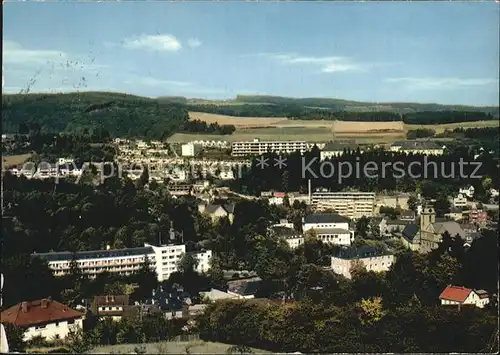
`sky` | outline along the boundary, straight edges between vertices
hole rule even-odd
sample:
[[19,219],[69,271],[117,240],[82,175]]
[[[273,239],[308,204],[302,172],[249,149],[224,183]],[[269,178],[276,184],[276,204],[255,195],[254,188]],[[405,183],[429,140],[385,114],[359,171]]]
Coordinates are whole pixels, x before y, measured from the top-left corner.
[[3,33],[3,77],[4,93],[28,92],[113,91],[148,96],[182,96],[194,98],[229,99],[239,94],[302,97],[326,97],[375,102],[428,102],[446,104],[499,105],[499,4],[492,2],[398,2],[373,3],[361,2],[121,2],[10,2],[4,2]]

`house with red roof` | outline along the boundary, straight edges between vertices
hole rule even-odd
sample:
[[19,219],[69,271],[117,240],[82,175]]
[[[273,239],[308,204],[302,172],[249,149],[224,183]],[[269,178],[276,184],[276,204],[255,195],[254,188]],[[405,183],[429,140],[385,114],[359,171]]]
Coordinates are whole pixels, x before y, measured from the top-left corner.
[[27,341],[37,336],[41,336],[48,340],[55,338],[65,339],[71,328],[82,328],[83,322],[83,314],[59,302],[49,299],[39,300],[19,303],[3,311],[0,316],[1,324],[12,324],[21,328],[25,329],[24,340]]
[[441,305],[473,305],[477,307],[482,308],[489,303],[489,296],[487,292],[483,290],[475,290],[467,288],[460,286],[456,286],[448,285],[442,292],[439,297],[441,301]]

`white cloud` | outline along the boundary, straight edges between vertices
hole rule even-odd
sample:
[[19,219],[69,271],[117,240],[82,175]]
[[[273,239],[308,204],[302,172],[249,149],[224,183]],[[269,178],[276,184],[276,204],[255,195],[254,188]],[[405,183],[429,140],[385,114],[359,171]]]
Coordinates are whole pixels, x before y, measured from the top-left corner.
[[341,56],[302,56],[292,53],[259,53],[246,56],[252,56],[263,57],[275,60],[284,65],[305,64],[320,66],[323,73],[328,73],[352,71],[366,71],[373,67],[373,64],[361,63],[356,62],[350,58]]
[[202,42],[197,38],[190,38],[188,41],[188,46],[192,48],[196,48],[202,45]]
[[62,51],[52,50],[40,50],[28,49],[23,47],[19,44],[15,42],[6,40],[3,43],[3,62],[6,64],[44,64],[48,62],[61,61],[68,59],[68,54]]
[[402,77],[400,78],[387,78],[385,81],[389,83],[403,84],[410,89],[421,90],[444,89],[452,89],[462,87],[482,86],[495,84],[498,85],[498,79],[484,78],[471,78],[467,79],[452,77],[426,77],[422,78],[408,77]]
[[143,35],[136,37],[124,39],[122,43],[125,48],[130,49],[140,49],[171,52],[177,51],[182,48],[181,42],[171,35],[166,34],[164,35]]

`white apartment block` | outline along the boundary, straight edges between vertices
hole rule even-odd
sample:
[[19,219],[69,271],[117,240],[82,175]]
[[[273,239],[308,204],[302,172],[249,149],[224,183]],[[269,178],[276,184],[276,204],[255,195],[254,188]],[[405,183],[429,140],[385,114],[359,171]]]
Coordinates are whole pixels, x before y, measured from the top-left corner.
[[[121,275],[129,275],[140,268],[144,262],[146,255],[151,265],[152,269],[156,271],[160,282],[168,279],[172,273],[178,271],[178,263],[185,251],[185,244],[175,244],[156,246],[145,244],[144,247],[120,249],[114,250],[85,251],[75,253],[76,260],[80,269],[91,278],[95,278],[101,272],[119,273]],[[49,266],[53,271],[55,276],[61,276],[69,272],[70,268],[70,263],[73,257],[72,252],[51,252],[47,253],[35,253],[31,256],[39,257],[48,261]]]
[[232,156],[239,156],[260,155],[264,154],[268,152],[281,153],[288,153],[297,152],[303,153],[308,150],[306,141],[260,141],[259,139],[255,139],[252,141],[241,141],[232,143]]
[[186,143],[188,144],[183,144],[181,147],[181,153],[183,157],[193,157],[198,154],[201,150],[201,146],[197,144],[191,143]]
[[339,192],[317,191],[311,194],[311,201],[314,209],[319,211],[323,210],[330,209],[343,216],[350,218],[360,218],[363,216],[369,217],[373,216],[375,204],[375,193],[371,192]]
[[411,140],[409,141],[401,141],[395,142],[390,146],[390,151],[395,152],[399,152],[407,154],[437,155],[443,155],[445,147],[440,146],[434,142],[430,141],[423,141]]
[[350,271],[354,261],[359,260],[365,267],[367,271],[382,272],[388,271],[390,267],[395,261],[394,255],[384,251],[369,246],[365,246],[358,249],[352,247],[343,249],[336,256],[332,256],[331,261],[331,267],[334,272],[349,279],[351,278],[351,273]]

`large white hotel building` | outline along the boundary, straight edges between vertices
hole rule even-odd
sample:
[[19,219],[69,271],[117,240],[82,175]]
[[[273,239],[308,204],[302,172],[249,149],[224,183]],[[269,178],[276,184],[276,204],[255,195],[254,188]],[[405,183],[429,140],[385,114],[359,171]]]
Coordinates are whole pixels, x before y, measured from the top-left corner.
[[233,156],[238,156],[261,155],[269,152],[280,153],[290,153],[298,151],[302,153],[306,152],[308,149],[308,144],[304,141],[261,141],[257,138],[252,141],[245,141],[233,142],[231,147]]
[[375,193],[371,192],[339,192],[317,191],[312,193],[311,198],[311,202],[315,210],[320,211],[330,209],[343,216],[350,218],[360,218],[363,216],[369,217],[373,216],[375,204]]
[[[74,253],[66,252],[33,253],[32,257],[38,257],[47,261],[49,266],[53,271],[55,276],[61,276],[67,274],[70,269],[70,264],[74,254],[79,268],[91,278],[95,278],[99,273],[104,272],[117,273],[124,276],[129,275],[138,270],[144,262],[147,257],[152,267],[156,272],[160,282],[168,279],[170,275],[178,270],[178,264],[186,250],[184,244],[172,244],[156,246],[145,244],[144,247],[130,248],[112,250],[84,251]],[[211,250],[196,252],[190,252],[191,255],[198,260],[197,272],[207,272],[210,268],[210,261],[212,254]]]

